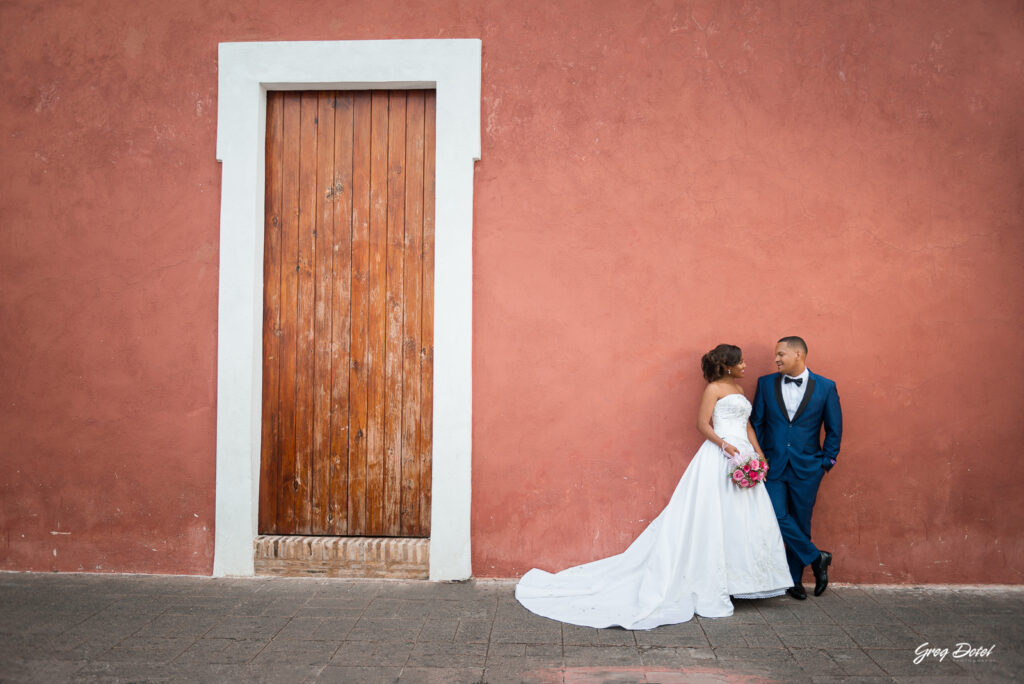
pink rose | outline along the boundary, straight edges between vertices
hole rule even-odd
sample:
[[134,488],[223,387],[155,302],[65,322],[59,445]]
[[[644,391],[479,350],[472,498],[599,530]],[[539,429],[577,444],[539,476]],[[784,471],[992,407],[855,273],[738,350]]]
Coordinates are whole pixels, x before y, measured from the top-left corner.
[[760,469],[760,461],[756,460],[752,460],[754,461],[751,461],[750,466],[752,471],[759,471]]
[[732,479],[737,483],[741,483],[744,479],[744,472],[738,469],[732,472]]

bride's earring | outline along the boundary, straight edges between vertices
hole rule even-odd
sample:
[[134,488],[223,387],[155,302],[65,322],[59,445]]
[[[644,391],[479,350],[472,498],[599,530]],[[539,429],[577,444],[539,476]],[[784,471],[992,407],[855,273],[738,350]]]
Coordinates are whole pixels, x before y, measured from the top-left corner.
[[731,375],[731,369],[727,369],[727,374]]

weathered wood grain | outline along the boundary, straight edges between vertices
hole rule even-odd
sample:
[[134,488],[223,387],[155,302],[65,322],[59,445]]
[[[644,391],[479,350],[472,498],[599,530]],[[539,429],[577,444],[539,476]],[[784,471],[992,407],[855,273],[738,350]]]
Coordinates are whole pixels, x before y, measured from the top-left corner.
[[277,496],[279,481],[279,460],[280,418],[279,410],[281,281],[282,231],[281,223],[283,144],[283,93],[271,91],[268,95],[267,110],[265,211],[263,341],[262,424],[258,529],[260,533],[271,534],[277,531]]
[[368,368],[369,289],[370,277],[370,206],[371,112],[369,92],[356,94],[353,110],[353,162],[352,235],[351,352],[348,504],[349,535],[367,535],[367,448],[369,383]]
[[297,320],[299,217],[300,178],[299,173],[300,160],[299,145],[292,141],[298,141],[300,126],[300,94],[287,92],[283,97],[283,125],[284,137],[282,189],[281,354],[280,390],[280,486],[278,502],[278,533],[289,534],[295,532],[295,517],[296,383],[298,324]]
[[331,399],[329,501],[329,535],[348,535],[348,486],[350,385],[349,380],[351,337],[350,328],[351,306],[352,238],[353,93],[344,91],[335,94],[334,174],[333,199],[335,204],[333,216],[331,369],[332,382]]
[[422,295],[422,265],[424,154],[424,92],[415,90],[408,93],[406,117],[406,163],[404,249],[404,315],[402,335],[402,373],[404,380],[401,423],[402,429],[401,491],[400,504],[401,516],[399,534],[406,537],[419,533],[420,441],[420,391],[419,354],[421,331]]
[[434,261],[435,205],[435,169],[436,91],[429,91],[425,96],[425,118],[423,212],[423,247],[421,340],[420,383],[421,392],[420,447],[418,451],[420,481],[419,530],[417,536],[430,536],[432,486],[433,380]]
[[368,381],[367,475],[366,480],[367,514],[366,534],[381,535],[384,530],[383,518],[384,506],[385,375],[386,287],[387,211],[388,99],[388,91],[371,91],[371,98],[370,223],[370,254],[367,361]]
[[311,388],[313,413],[310,494],[310,511],[309,534],[327,534],[329,530],[329,510],[331,459],[331,426],[332,366],[331,361],[333,304],[332,299],[334,227],[334,150],[335,124],[334,105],[335,93],[325,91],[317,93],[316,112],[316,139],[315,222],[312,233],[314,250],[313,273],[314,304],[313,309],[313,372]]
[[400,535],[401,521],[402,431],[403,363],[403,328],[405,308],[404,283],[406,140],[406,91],[392,91],[389,95],[387,242],[386,269],[385,344],[384,465],[382,535],[395,536]]
[[300,186],[299,199],[297,267],[298,286],[297,299],[296,404],[295,499],[296,533],[309,533],[310,520],[314,410],[313,403],[314,372],[315,304],[314,270],[315,252],[317,158],[316,154],[317,124],[316,118],[318,97],[316,92],[307,91],[301,94],[300,132]]

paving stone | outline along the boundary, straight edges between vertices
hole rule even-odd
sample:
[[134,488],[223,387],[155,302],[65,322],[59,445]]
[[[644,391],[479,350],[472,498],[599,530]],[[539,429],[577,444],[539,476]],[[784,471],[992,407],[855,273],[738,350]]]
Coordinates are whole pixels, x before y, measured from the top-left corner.
[[304,605],[307,599],[299,599],[288,597],[263,596],[255,598],[242,600],[239,604],[233,607],[227,612],[231,615],[264,617],[269,616],[291,617],[296,615]]
[[858,647],[865,648],[896,648],[901,645],[893,640],[882,629],[874,625],[854,624],[852,625],[843,625],[842,628],[854,641]]
[[412,649],[406,663],[406,667],[445,667],[463,669],[477,667],[482,671],[487,655],[487,644],[447,643],[426,642],[416,644]]
[[643,665],[639,649],[634,646],[587,646],[565,645],[564,650],[564,660],[566,667],[573,666],[625,666],[638,667]]
[[215,639],[207,638],[196,641],[174,661],[183,665],[194,664],[246,664],[254,658],[268,645],[268,641],[257,639]]
[[775,632],[786,646],[792,648],[814,649],[827,648],[856,648],[858,644],[838,625],[808,624],[800,625],[776,625]]
[[179,615],[208,615],[223,617],[235,611],[242,603],[244,599],[213,596],[190,596],[167,603],[164,614]]
[[893,679],[886,676],[857,676],[835,675],[824,675],[822,676],[812,676],[809,681],[815,684],[892,684]]
[[0,682],[57,682],[70,680],[75,672],[87,665],[88,661],[70,661],[46,659],[25,659],[3,658],[0,662]]
[[341,644],[337,643],[318,641],[296,642],[292,641],[274,641],[256,655],[249,664],[253,666],[275,668],[279,666],[289,665],[306,666],[319,665],[326,666],[332,659]]
[[485,619],[475,619],[472,618],[460,620],[454,639],[456,641],[470,643],[485,643],[489,642],[493,621]]
[[480,684],[484,671],[482,667],[427,668],[413,667],[406,667],[401,673],[398,681],[402,683],[417,684]]
[[433,601],[430,608],[430,616],[435,618],[449,617],[471,619],[493,619],[497,611],[497,605],[494,599],[484,597],[476,600],[455,600]]
[[560,665],[543,664],[526,661],[499,661],[493,664],[489,663],[484,672],[483,679],[484,684],[561,684],[564,680],[564,672]]
[[690,621],[686,623],[670,625],[664,625],[652,630],[634,631],[636,642],[640,646],[665,646],[702,648],[710,646],[704,628],[707,622]]
[[432,604],[428,601],[417,599],[398,599],[378,597],[370,602],[364,611],[363,616],[369,618],[377,619],[392,618],[425,618],[430,615]]
[[272,664],[266,663],[258,664],[254,662],[244,667],[241,679],[236,681],[265,683],[267,684],[297,683],[315,681],[325,667],[321,664],[287,663]]
[[425,622],[426,617],[412,618],[391,618],[373,619],[364,617],[359,619],[346,638],[353,641],[388,642],[411,642],[415,641]]
[[585,666],[573,667],[567,666],[563,671],[563,681],[569,684],[602,684],[606,683],[625,684],[641,684],[647,681],[647,673],[643,668],[621,667]]
[[223,616],[205,614],[198,615],[164,614],[157,616],[134,633],[135,636],[158,637],[192,637],[197,638],[201,637],[223,620]]
[[191,638],[139,637],[129,637],[114,647],[98,654],[94,659],[106,661],[132,661],[153,663],[160,662],[169,662],[184,652],[194,644],[196,640]]
[[236,639],[269,639],[273,637],[288,623],[289,619],[285,617],[269,616],[228,616],[211,629],[204,637],[209,638]]
[[829,648],[828,652],[831,657],[842,669],[845,675],[852,676],[867,676],[876,677],[883,676],[884,672],[871,657],[861,649],[847,649]]
[[726,622],[708,623],[703,621],[701,625],[711,647],[745,646],[750,647],[770,647],[779,648],[783,647],[782,641],[773,629],[765,624],[737,624]]
[[417,641],[442,642],[453,642],[459,626],[459,619],[454,617],[436,618],[431,617],[426,620],[417,637]]
[[100,682],[178,682],[197,681],[194,677],[174,665],[151,661],[121,661],[103,662],[90,662],[73,673],[68,681],[93,683]]
[[359,666],[363,667],[382,666],[389,666],[400,667],[405,665],[413,647],[413,643],[383,643],[343,642],[330,661],[330,666]]
[[276,634],[275,639],[280,640],[315,641],[343,641],[350,633],[357,621],[357,618],[340,618],[340,619],[320,617],[308,618],[294,617]]
[[327,617],[340,618],[359,617],[363,616],[373,597],[322,597],[318,595],[309,600],[295,613],[296,617]]
[[344,666],[337,666],[332,663],[321,670],[313,681],[324,684],[391,684],[398,682],[402,667]]
[[488,648],[488,659],[517,657],[528,658],[554,658],[561,662],[563,647],[561,643],[554,642],[535,644],[513,643],[502,643],[491,641]]
[[717,660],[712,649],[666,647],[655,646],[653,647],[639,647],[641,661],[645,667],[665,667],[674,668],[707,666],[709,662]]
[[790,648],[790,654],[806,675],[810,676],[831,675],[845,675],[843,668],[834,661],[826,650],[813,648]]
[[637,646],[636,632],[618,629],[600,629],[562,624],[562,639],[565,645],[598,645]]
[[561,624],[554,621],[542,619],[530,619],[511,621],[504,621],[499,617],[495,621],[491,631],[491,642],[532,643],[545,643],[556,642],[561,643]]

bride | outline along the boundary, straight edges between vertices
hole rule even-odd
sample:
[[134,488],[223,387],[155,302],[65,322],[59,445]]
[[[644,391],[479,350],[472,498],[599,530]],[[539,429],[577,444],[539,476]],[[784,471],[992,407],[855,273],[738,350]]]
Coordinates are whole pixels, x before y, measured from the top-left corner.
[[737,381],[744,376],[745,364],[739,346],[721,344],[703,356],[700,363],[707,383],[699,408],[697,426],[706,439],[683,474],[667,506],[623,553],[551,574],[535,568],[524,575],[516,587],[515,596],[531,612],[563,622],[590,627],[620,626],[627,629],[651,629],[660,625],[689,621],[695,613],[705,617],[731,616],[733,608],[730,598],[765,598],[781,595],[793,584],[773,506],[762,483],[745,489],[730,482],[731,456],[752,451],[765,460],[748,419],[752,408]]

